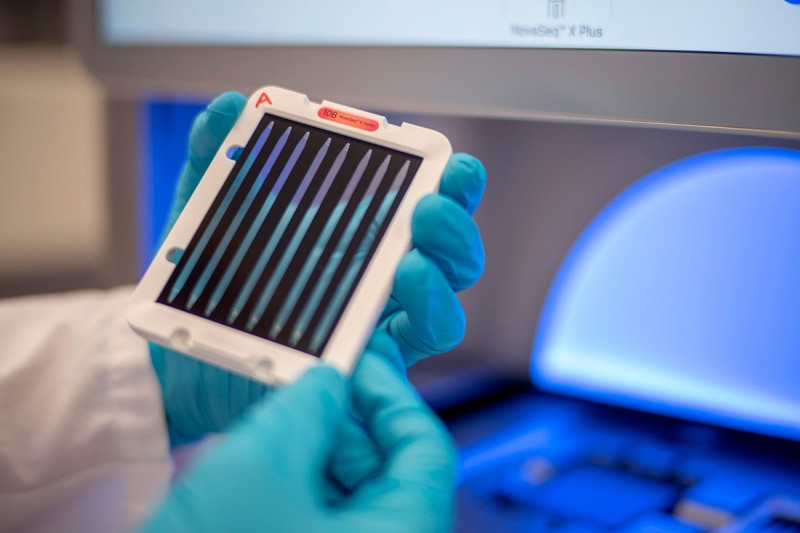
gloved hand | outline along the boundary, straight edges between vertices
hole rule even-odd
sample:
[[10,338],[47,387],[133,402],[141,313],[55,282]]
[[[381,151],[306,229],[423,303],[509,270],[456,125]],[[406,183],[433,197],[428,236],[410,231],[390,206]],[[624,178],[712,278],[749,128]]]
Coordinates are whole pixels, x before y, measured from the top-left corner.
[[[209,450],[186,472],[143,526],[141,531],[228,531],[312,531],[337,532],[448,531],[451,523],[455,457],[451,439],[421,400],[382,355],[368,349],[350,381],[352,403],[364,422],[361,427],[348,416],[346,386],[342,376],[330,367],[315,367],[294,383],[278,391],[248,412],[215,447]],[[363,449],[378,468],[367,478],[349,463]]]
[[[405,363],[410,364],[425,357],[452,349],[463,337],[465,322],[463,311],[455,293],[474,284],[483,271],[484,253],[479,231],[471,217],[479,202],[485,186],[485,172],[479,161],[465,154],[455,154],[444,171],[439,193],[422,199],[416,208],[412,220],[413,249],[403,258],[396,272],[392,293],[376,329],[376,334],[385,333],[391,336],[399,346]],[[223,429],[266,393],[267,388],[261,384],[151,343],[151,359],[161,385],[171,442],[173,446]],[[190,135],[188,159],[182,171],[165,233],[172,227],[227,134],[244,107],[246,99],[238,93],[225,93],[212,102],[196,120]]]

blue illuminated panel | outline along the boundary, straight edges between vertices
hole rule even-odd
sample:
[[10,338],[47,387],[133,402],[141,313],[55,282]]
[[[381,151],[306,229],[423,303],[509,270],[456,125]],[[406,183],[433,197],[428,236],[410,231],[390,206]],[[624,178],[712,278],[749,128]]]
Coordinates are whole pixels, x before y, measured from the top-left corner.
[[546,301],[533,352],[532,372],[536,382],[546,389],[620,405],[800,440],[800,157],[800,151],[754,148],[725,150],[686,159],[655,172],[626,190],[600,213],[579,238],[562,265]]
[[205,103],[193,101],[175,101],[152,98],[141,101],[140,108],[141,139],[140,167],[142,175],[140,179],[139,210],[139,270],[143,273],[157,250],[160,243],[180,172],[187,157],[189,133],[195,117],[206,107]]

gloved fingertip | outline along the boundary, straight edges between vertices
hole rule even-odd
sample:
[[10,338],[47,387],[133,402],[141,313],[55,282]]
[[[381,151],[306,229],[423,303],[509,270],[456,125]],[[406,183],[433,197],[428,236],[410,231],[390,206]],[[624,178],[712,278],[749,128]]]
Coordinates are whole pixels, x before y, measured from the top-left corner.
[[485,253],[479,229],[475,222],[462,207],[450,198],[440,195],[428,195],[419,201],[412,216],[411,227],[412,239],[415,245],[434,261],[445,274],[451,286],[458,291],[465,289],[473,285],[482,275],[485,265]]
[[459,202],[471,215],[476,210],[481,200],[486,185],[487,177],[486,171],[482,163],[475,157],[465,153],[456,153],[451,157],[443,174],[439,192]]
[[417,249],[408,253],[401,261],[396,272],[393,292],[403,310],[390,317],[385,326],[386,330],[398,344],[407,366],[424,357],[450,350],[462,340],[465,332],[465,318],[463,308],[449,284],[444,274],[433,261]]
[[208,104],[207,111],[223,114],[230,116],[238,116],[241,112],[246,104],[246,97],[240,93],[232,91],[228,91],[221,94],[216,97]]
[[226,136],[232,125],[236,121],[246,105],[246,98],[242,94],[234,92],[226,92],[216,98],[207,106],[206,111],[209,116],[208,121],[208,125],[214,135],[224,134]]
[[[445,274],[435,261],[421,249],[415,248],[406,254],[398,265],[395,276],[393,294],[404,310],[421,320],[436,318],[428,315],[433,308],[443,311],[455,311],[447,304],[456,301],[451,287]],[[415,309],[409,309],[409,305],[413,305]]]
[[193,124],[189,137],[189,162],[197,167],[196,180],[200,177],[222,142],[238,119],[246,101],[243,96],[237,93],[229,92],[222,95],[213,100],[204,111],[199,114]]
[[427,277],[423,279],[420,273],[427,275],[428,271],[425,257],[421,254],[419,250],[414,249],[404,255],[396,268],[393,286],[392,295],[399,301],[402,307],[402,298],[410,293],[425,290],[417,284],[427,281]]
[[433,194],[428,194],[419,200],[416,205],[412,217],[416,218],[418,217],[427,215],[429,211],[437,211],[441,205],[442,201],[445,198],[441,195]]
[[455,311],[451,312],[451,316],[446,323],[441,322],[435,326],[430,326],[410,321],[408,313],[398,313],[388,325],[389,332],[398,339],[406,366],[410,366],[421,360],[431,356],[451,351],[460,344],[465,334],[466,320],[463,311],[459,306]]

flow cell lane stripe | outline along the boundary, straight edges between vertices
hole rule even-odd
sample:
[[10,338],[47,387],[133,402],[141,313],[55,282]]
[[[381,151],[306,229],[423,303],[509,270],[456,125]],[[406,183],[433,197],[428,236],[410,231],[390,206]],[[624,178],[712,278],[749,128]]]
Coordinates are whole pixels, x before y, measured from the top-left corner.
[[[341,261],[346,260],[344,252],[348,247],[359,226],[362,222],[366,211],[366,206],[363,201],[352,217],[336,247],[338,253],[334,253],[329,263],[325,266],[326,274],[319,278],[308,300],[304,302],[302,311],[295,326],[290,333],[289,344],[296,345],[305,333],[306,329],[320,302],[330,280],[330,273],[336,271]],[[364,197],[368,199],[374,195],[379,185],[383,180],[389,165],[392,156],[387,155],[373,176]]]
[[[348,260],[356,254],[361,242],[383,199],[388,193],[391,180],[386,179],[380,184],[379,189],[368,204],[363,217],[365,222],[360,225],[357,230],[346,250],[341,252]],[[340,282],[347,264],[347,262],[342,262],[338,267],[330,279],[328,283],[323,297],[321,303],[315,311],[311,321],[311,331],[315,330],[319,322],[324,309],[329,305],[335,286]],[[295,345],[300,350],[308,351],[309,346],[309,339],[305,337]]]
[[[254,329],[263,316],[268,301],[277,286],[283,279],[283,272],[292,263],[294,258],[300,260],[305,259],[302,269],[294,281],[295,286],[302,287],[309,275],[318,263],[311,253],[307,255],[299,253],[307,230],[302,235],[298,234],[298,238],[292,241],[286,251],[282,260],[282,265],[286,265],[283,270],[279,269],[280,276],[273,276],[269,286],[270,294],[265,290],[266,299],[258,307],[259,314],[252,315],[247,325],[250,330]],[[335,209],[325,225],[321,233],[315,237],[311,235],[315,243],[326,243],[342,212]],[[362,158],[355,171],[350,177],[349,182],[345,190],[351,189],[354,183],[358,183],[362,176],[371,156],[371,151],[368,151]],[[306,229],[311,226],[314,218],[320,214],[318,207],[314,204],[309,211]],[[292,291],[290,290],[288,299],[282,304],[290,309],[297,304],[292,298]],[[324,197],[320,195],[320,200]]]
[[[158,300],[196,315],[314,355],[320,355],[354,291],[420,163],[421,158],[278,117],[266,114],[252,135],[173,275]],[[175,284],[183,272],[182,286]],[[192,268],[185,268],[194,254]]]
[[186,284],[200,257],[228,208],[232,200],[262,149],[263,145],[269,137],[275,121],[271,121],[259,136],[254,144],[245,150],[249,149],[249,153],[240,157],[232,173],[236,173],[236,176],[208,225],[205,229],[200,239],[189,255],[186,263],[181,270],[169,293],[168,302],[172,303]]
[[[250,297],[257,282],[263,272],[279,241],[283,237],[292,218],[297,213],[288,208],[282,216],[269,241],[259,256],[253,269],[248,276],[246,281],[239,293],[227,317],[227,322],[230,324],[234,322],[245,305],[246,300]],[[318,151],[291,201],[290,207],[299,206],[306,192],[310,190],[310,183],[316,175],[327,153],[332,141],[329,137]]]
[[258,324],[255,328],[257,334],[269,339],[270,328],[283,305],[290,307],[296,305],[297,286],[301,287],[316,264],[321,268],[318,250],[323,247],[330,234],[330,229],[343,214],[339,206],[340,201],[360,180],[362,172],[360,168],[366,165],[371,153],[353,153],[352,149],[326,194],[318,194],[305,214],[301,226],[302,233],[290,243],[285,250],[281,251],[283,255],[278,271],[281,275],[272,279],[270,289],[272,293],[268,302],[263,302]]
[[345,272],[344,279],[340,282],[333,281],[330,286],[335,290],[332,300],[322,314],[319,324],[309,339],[308,352],[317,353],[321,351],[330,336],[331,330],[336,320],[340,317],[363,267],[367,256],[371,255],[371,249],[381,233],[381,228],[384,224],[398,196],[397,192],[407,177],[410,162],[406,161],[401,170],[396,176],[389,189],[390,193],[385,196],[382,201],[374,220],[370,222],[369,229],[359,250],[353,256]]
[[[298,222],[296,213],[292,218],[289,225],[289,235],[284,235],[278,242],[276,248],[263,271],[250,273],[254,278],[254,293],[260,294],[253,305],[249,306],[248,317],[244,326],[245,330],[250,331],[257,325],[270,304],[273,293],[277,286],[295,271],[289,268],[299,269],[299,265],[294,264],[293,255],[308,232],[314,218],[310,209],[312,201],[304,199],[301,213],[303,217],[302,222]],[[325,174],[325,178],[313,200],[324,198],[335,182],[337,177],[349,154],[350,144],[348,143],[342,148]],[[240,313],[248,307],[247,299],[249,295],[240,301],[242,306],[235,309],[235,313]],[[290,244],[288,238],[292,236]]]
[[242,220],[252,204],[257,194],[273,167],[276,160],[286,144],[292,129],[290,125],[284,132],[253,183],[244,201],[237,211],[234,218],[216,248],[212,257],[203,270],[201,275],[193,287],[186,307],[190,310],[202,294],[212,274],[216,269],[235,233],[238,229]]
[[228,265],[222,277],[218,282],[206,307],[204,312],[206,316],[210,315],[217,306],[228,287],[234,275],[240,266],[245,255],[249,250],[256,236],[261,229],[265,219],[270,212],[288,177],[293,170],[306,145],[310,132],[306,132],[293,150],[278,179],[244,238],[237,249],[231,261]]
[[[325,274],[325,267],[337,251],[337,246],[350,221],[356,213],[357,209],[371,182],[370,178],[360,181],[358,185],[342,204],[343,208],[342,214],[335,227],[325,241],[313,243],[306,243],[307,250],[303,254],[311,254],[311,245],[315,246],[314,253],[317,257],[316,261],[318,266],[310,272],[308,280],[304,280],[304,286],[298,297],[298,301],[306,302],[312,297],[312,292],[320,277]],[[302,312],[302,306],[296,306],[290,312],[285,321],[281,326],[281,331],[274,339],[281,344],[288,345],[290,336]]]

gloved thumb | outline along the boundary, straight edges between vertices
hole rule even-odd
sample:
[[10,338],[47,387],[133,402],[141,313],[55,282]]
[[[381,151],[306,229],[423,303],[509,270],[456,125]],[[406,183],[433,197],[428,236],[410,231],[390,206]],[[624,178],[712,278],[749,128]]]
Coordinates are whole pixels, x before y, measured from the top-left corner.
[[205,171],[216,153],[219,147],[240,115],[246,103],[246,99],[242,94],[234,92],[226,92],[215,98],[202,113],[197,116],[191,130],[189,137],[188,157],[190,165],[196,167],[200,174],[199,179]]
[[284,465],[285,472],[318,472],[330,456],[337,427],[347,412],[347,399],[344,377],[332,367],[320,365],[309,370],[294,383],[286,386],[256,407],[252,416],[246,423],[248,427],[263,444],[264,453],[269,454],[271,465]]
[[316,503],[312,498],[319,490],[309,490],[309,485],[324,483],[320,462],[328,458],[336,433],[335,429],[345,412],[345,379],[333,368],[320,366],[310,370],[294,383],[279,390],[259,403],[214,446],[199,458],[172,489],[143,527],[142,531],[265,531],[265,525],[281,517],[295,523],[303,521]]
[[189,137],[188,156],[179,177],[175,196],[164,234],[172,227],[185,206],[223,141],[237,120],[246,103],[246,98],[239,93],[229,92],[219,96],[211,102],[203,112],[198,115],[193,124]]

